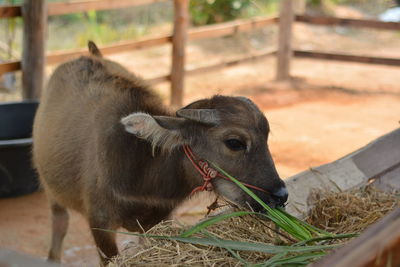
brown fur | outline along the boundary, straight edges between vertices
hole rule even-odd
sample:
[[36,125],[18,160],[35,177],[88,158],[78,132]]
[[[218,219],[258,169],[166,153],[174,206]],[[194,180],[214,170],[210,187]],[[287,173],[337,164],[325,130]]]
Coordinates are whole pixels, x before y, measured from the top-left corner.
[[[260,197],[272,205],[283,204],[272,194],[285,186],[276,172],[266,144],[269,129],[267,120],[251,101],[242,98],[218,96],[194,102],[185,109],[214,109],[218,111],[218,126],[173,116],[163,105],[161,101],[143,81],[116,63],[103,59],[97,47],[92,42],[89,49],[94,55],[64,63],[55,70],[43,95],[34,123],[34,146],[33,151],[34,163],[51,205],[53,216],[53,231],[49,259],[60,260],[62,241],[68,227],[68,208],[77,210],[86,217],[91,228],[114,229],[122,226],[130,231],[141,231],[138,222],[146,229],[165,219],[176,206],[187,197],[193,188],[202,184],[202,179],[186,159],[180,147],[184,144],[190,144],[195,153],[216,163],[243,181],[269,190],[271,194],[256,192]],[[250,205],[256,208],[257,204],[229,181],[214,181],[216,191],[233,202],[243,206]],[[113,234],[92,229],[97,246],[106,257],[112,257],[118,253]],[[248,145],[246,151],[231,151],[224,143],[224,139],[233,137],[241,139]]]

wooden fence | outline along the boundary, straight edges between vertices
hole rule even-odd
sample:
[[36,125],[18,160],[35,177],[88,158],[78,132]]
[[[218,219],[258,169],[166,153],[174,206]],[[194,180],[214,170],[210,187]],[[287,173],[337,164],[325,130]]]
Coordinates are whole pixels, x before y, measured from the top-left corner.
[[[182,105],[184,77],[187,75],[192,75],[233,65],[261,58],[275,53],[275,51],[270,51],[260,54],[237,58],[232,60],[196,69],[185,70],[185,45],[188,40],[194,40],[231,35],[236,33],[248,31],[274,24],[278,21],[278,17],[266,17],[242,20],[188,29],[188,4],[189,0],[174,0],[174,29],[172,34],[153,36],[133,41],[120,42],[112,45],[101,47],[102,54],[110,54],[136,50],[165,44],[172,43],[172,63],[171,74],[153,78],[148,81],[151,83],[157,83],[167,81],[171,81],[171,105],[178,106]],[[22,6],[6,6],[0,7],[0,18],[9,18],[23,16],[25,20],[28,14],[35,13],[37,17],[44,17],[93,10],[114,9],[168,1],[169,0],[107,0],[61,3],[53,3],[46,5],[45,1],[39,0],[32,1],[26,0]],[[69,51],[61,51],[50,53],[45,56],[41,59],[40,53],[36,52],[35,54],[30,53],[31,49],[24,49],[23,59],[19,61],[8,62],[0,64],[0,75],[6,72],[22,70],[23,76],[31,77],[37,81],[36,84],[29,83],[23,83],[23,91],[24,98],[37,98],[43,83],[38,77],[43,77],[44,61],[48,64],[56,64],[78,56],[87,54],[87,49],[77,49]],[[24,63],[24,57],[29,57],[29,55],[36,56],[38,62],[42,62],[42,66],[31,67]],[[28,36],[38,36],[38,34],[33,28],[30,32],[24,33],[24,39],[32,39]],[[42,11],[39,15],[36,7],[29,6],[33,2],[43,10],[47,9],[47,13]],[[37,45],[44,52],[44,36],[40,35],[39,39],[42,38],[42,43]],[[36,22],[35,24],[28,24],[38,27],[42,24]],[[46,27],[44,20],[42,27]],[[31,45],[30,41],[25,41]]]
[[[122,42],[100,48],[103,54],[109,54],[136,50],[169,43],[172,43],[172,66],[170,74],[148,80],[153,84],[165,81],[171,81],[171,104],[175,106],[181,106],[183,97],[184,77],[188,75],[192,75],[214,70],[241,63],[259,59],[272,55],[277,55],[277,80],[286,80],[290,78],[290,64],[292,56],[320,59],[400,66],[400,59],[392,58],[386,58],[312,51],[292,50],[292,27],[295,22],[306,23],[316,25],[331,25],[349,27],[359,27],[392,30],[400,30],[400,23],[374,21],[374,20],[353,19],[319,16],[295,15],[293,8],[293,0],[282,0],[280,13],[279,17],[262,17],[251,19],[235,21],[188,29],[188,0],[173,0],[174,4],[174,29],[172,34],[148,37],[133,41]],[[87,54],[87,49],[78,49],[70,51],[62,51],[45,54],[45,32],[48,16],[52,16],[94,10],[108,10],[168,1],[169,0],[109,0],[87,1],[60,3],[51,3],[47,5],[45,0],[26,0],[22,6],[0,6],[0,18],[9,18],[22,16],[24,20],[23,56],[21,61],[7,62],[0,64],[0,75],[6,72],[22,70],[23,76],[23,98],[37,98],[43,85],[44,68],[45,64],[54,64],[83,55]],[[278,49],[239,58],[209,66],[189,70],[185,69],[185,49],[187,41],[230,35],[240,32],[248,31],[279,23],[279,38]]]
[[292,30],[294,22],[305,23],[315,25],[336,26],[362,28],[369,28],[385,30],[396,30],[400,31],[400,23],[392,22],[383,22],[374,20],[342,18],[323,16],[296,15],[294,9],[293,0],[281,0],[279,30],[280,34],[278,50],[277,67],[277,80],[288,80],[290,77],[290,63],[292,57],[308,58],[353,62],[371,64],[377,64],[395,66],[400,66],[400,58],[373,57],[365,55],[361,55],[334,53],[330,53],[319,51],[314,51],[292,50]]

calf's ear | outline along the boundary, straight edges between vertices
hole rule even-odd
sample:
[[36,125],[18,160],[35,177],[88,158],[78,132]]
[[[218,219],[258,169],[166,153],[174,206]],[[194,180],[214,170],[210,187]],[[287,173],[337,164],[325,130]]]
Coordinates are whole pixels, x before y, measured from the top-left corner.
[[215,109],[181,109],[176,112],[176,113],[178,117],[180,117],[200,123],[202,123],[207,125],[214,126],[218,125],[220,121],[220,117],[218,111]]
[[152,116],[145,113],[137,112],[129,115],[121,119],[121,123],[125,126],[126,131],[133,134],[139,138],[144,139],[148,141],[152,144],[153,150],[153,154],[156,147],[160,148],[164,151],[171,151],[177,147],[185,144],[185,142],[180,130],[181,130],[184,125],[185,119],[181,118],[172,117],[166,116]]

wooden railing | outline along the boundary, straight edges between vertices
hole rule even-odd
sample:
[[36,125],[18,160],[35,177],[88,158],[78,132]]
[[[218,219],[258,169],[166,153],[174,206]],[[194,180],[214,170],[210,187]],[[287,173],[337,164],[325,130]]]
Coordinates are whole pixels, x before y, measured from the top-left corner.
[[[400,23],[394,22],[383,22],[374,20],[360,19],[339,18],[335,17],[317,16],[297,15],[295,17],[295,21],[314,25],[337,26],[358,28],[362,28],[386,30],[391,30],[400,31]],[[319,51],[308,51],[294,50],[293,52],[295,57],[310,58],[350,62],[395,66],[400,66],[400,58],[374,57],[365,55],[361,55],[337,53],[331,53]]]
[[385,30],[400,30],[400,23],[394,22],[383,22],[374,20],[342,18],[323,16],[295,15],[293,4],[293,0],[281,0],[279,31],[280,34],[278,50],[277,80],[286,80],[290,79],[290,63],[292,57],[309,58],[319,59],[362,63],[369,64],[377,64],[395,66],[400,66],[400,58],[373,57],[366,55],[345,54],[337,53],[331,53],[323,51],[314,51],[294,50],[292,47],[292,30],[294,22],[305,23],[313,25],[338,26],[360,28],[369,28]]
[[296,21],[315,25],[320,25],[339,26],[346,27],[367,28],[371,28],[387,30],[400,30],[400,23],[394,22],[384,22],[375,20],[359,19],[342,18],[323,16],[296,15],[295,18]]
[[310,51],[294,50],[294,56],[297,57],[308,58],[312,58],[326,60],[342,61],[369,64],[373,64],[393,66],[400,66],[400,58],[389,58],[379,57],[365,56],[349,54],[329,53],[326,52]]
[[[269,25],[274,24],[278,21],[278,17],[264,17],[260,18],[256,18],[243,20],[237,20],[232,22],[222,23],[214,25],[198,27],[188,30],[188,40],[196,40],[208,38],[212,38],[226,36],[236,34],[236,33],[249,31]],[[101,50],[104,55],[124,52],[142,49],[169,43],[172,41],[172,34],[168,35],[162,35],[149,37],[131,41],[125,41],[106,46],[102,46]],[[87,55],[88,53],[86,48],[82,49],[78,49],[48,53],[46,57],[46,64],[56,64],[83,55]],[[0,64],[0,75],[6,72],[19,71],[21,67],[20,61],[15,61],[11,62]]]
[[22,16],[22,10],[21,6],[17,6],[13,5],[15,6],[0,6],[0,18],[9,18],[18,17]]
[[[185,29],[179,33],[147,37],[138,40],[121,42],[106,46],[100,47],[103,54],[111,54],[142,49],[165,44],[172,43],[173,48],[179,47],[172,56],[172,66],[171,74],[153,78],[148,81],[152,83],[157,83],[167,81],[171,81],[171,102],[174,106],[182,104],[183,84],[183,79],[186,74],[191,75],[204,72],[250,60],[265,57],[264,53],[220,63],[214,65],[202,67],[198,69],[185,70],[182,61],[184,64],[184,53],[178,51],[183,50],[186,39],[193,40],[225,36],[248,31],[274,24],[278,21],[278,17],[262,17],[260,18],[246,19],[189,29]],[[149,4],[153,3],[167,1],[165,0],[103,0],[99,1],[93,1],[62,3],[52,3],[48,5],[47,12],[47,16],[65,14],[93,10],[112,9]],[[88,54],[87,49],[76,49],[74,50],[53,52],[46,55],[45,60],[46,64],[55,64],[84,55]],[[18,6],[7,6],[5,7],[0,7],[0,17],[7,18],[22,16],[24,7]],[[175,19],[174,28],[176,29],[182,22],[182,14],[188,13],[186,4],[189,0],[175,0],[175,5],[174,10],[177,15],[181,9],[181,18]],[[14,61],[0,64],[0,75],[6,72],[24,70],[21,61]],[[28,97],[32,95],[34,98],[34,93],[25,93]],[[174,36],[182,36],[177,39],[174,44]],[[35,91],[31,88],[26,88],[25,91]],[[183,19],[186,22],[188,19],[186,14]],[[272,55],[274,51],[270,52],[265,54]],[[181,64],[176,65],[180,60]],[[176,89],[176,84],[180,84]]]
[[[182,104],[183,82],[185,75],[192,75],[205,72],[277,54],[277,80],[285,80],[290,78],[290,64],[292,56],[320,59],[396,66],[400,66],[400,59],[392,58],[372,57],[368,56],[310,51],[294,50],[291,43],[293,23],[297,22],[318,25],[331,25],[347,27],[370,28],[389,30],[400,30],[400,23],[375,21],[375,20],[354,19],[319,16],[295,15],[292,0],[281,0],[281,6],[280,17],[264,17],[242,20],[237,20],[230,22],[188,29],[188,0],[173,0],[175,17],[173,34],[146,37],[138,40],[121,42],[101,47],[102,54],[110,54],[136,50],[171,43],[172,45],[172,63],[171,74],[153,78],[148,82],[157,83],[171,80],[171,103],[177,106]],[[24,16],[24,42],[23,57],[21,61],[6,62],[0,64],[0,75],[6,72],[22,70],[23,74],[23,89],[25,98],[36,98],[42,86],[44,63],[55,64],[87,54],[87,49],[79,49],[67,51],[57,51],[41,56],[40,50],[44,50],[44,34],[38,35],[38,29],[45,29],[48,16],[58,15],[95,10],[102,10],[115,9],[150,4],[169,0],[109,0],[87,1],[60,3],[51,3],[46,6],[45,0],[25,0],[25,4],[21,6],[0,6],[0,18],[10,18]],[[195,69],[185,70],[185,45],[187,41],[231,35],[279,23],[279,42],[277,51],[270,51]],[[37,16],[28,16],[33,13]],[[38,62],[43,64],[38,67]],[[36,25],[30,28],[29,25]]]
[[[48,5],[47,12],[48,16],[62,15],[67,14],[83,12],[93,10],[104,10],[119,9],[129,7],[152,4],[159,2],[165,2],[169,0],[104,0],[94,1],[90,1],[51,3]],[[12,5],[14,6],[0,6],[0,18],[7,18],[18,17],[22,16],[22,6]]]

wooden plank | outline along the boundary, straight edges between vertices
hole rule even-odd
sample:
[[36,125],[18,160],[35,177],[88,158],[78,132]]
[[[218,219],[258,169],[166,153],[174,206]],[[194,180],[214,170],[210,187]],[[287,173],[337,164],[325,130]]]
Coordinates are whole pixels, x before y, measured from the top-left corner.
[[258,18],[237,20],[230,22],[221,23],[213,25],[198,27],[190,30],[187,37],[191,40],[194,40],[206,38],[213,38],[222,36],[231,35],[241,32],[250,31],[259,28],[265,27],[265,26],[274,24],[278,22],[278,17],[260,17]]
[[[219,37],[233,34],[237,32],[249,31],[256,28],[276,23],[277,19],[276,17],[272,18],[268,17],[269,18],[262,18],[247,20],[242,20],[226,23],[220,23],[223,25],[202,26],[188,31],[188,39],[193,40],[208,38]],[[116,44],[99,47],[103,54],[111,54],[147,48],[149,47],[156,46],[168,43],[172,41],[172,35],[161,35],[157,36],[149,37],[140,40],[120,42]],[[60,51],[51,53],[47,57],[47,64],[54,64],[69,60],[81,55],[88,55],[86,47],[85,49],[78,49],[70,51]]]
[[400,30],[400,23],[396,22],[384,22],[375,20],[357,19],[342,18],[323,16],[298,15],[297,15],[295,18],[296,21],[306,23],[317,25],[330,25],[347,27],[370,28],[382,29],[391,30]]
[[396,190],[400,191],[400,178],[399,180],[400,174],[400,162],[397,167],[379,176],[379,178],[373,179],[373,185],[378,188],[384,191],[389,192],[395,190]]
[[[249,31],[259,27],[262,27],[276,23],[279,19],[277,17],[260,18],[247,20],[240,20],[232,22],[209,26],[202,26],[188,31],[188,39],[193,40],[218,37],[229,35],[239,32]],[[143,38],[138,40],[121,42],[110,45],[100,47],[100,49],[104,55],[142,49],[169,43],[172,41],[172,35],[159,35]],[[82,55],[88,55],[88,51],[85,47],[84,49],[78,49],[66,51],[60,51],[49,53],[46,57],[46,64],[57,64],[65,61],[70,60]],[[20,70],[20,62],[16,61],[11,64],[0,64],[0,74],[6,72]]]
[[[129,51],[142,49],[164,44],[169,43],[173,37],[169,35],[162,35],[160,36],[156,36],[139,40],[122,42],[115,44],[107,46],[100,47],[101,52],[105,55]],[[89,55],[88,51],[85,47],[85,49],[80,49],[64,52],[66,51],[60,51],[51,53],[47,57],[47,64],[54,64],[58,63],[75,58],[82,55]]]
[[187,30],[189,18],[188,17],[188,6],[189,0],[174,0],[174,25],[172,41],[172,56],[171,79],[171,97],[170,101],[171,105],[177,107],[182,105],[183,101],[184,80],[185,68],[185,59],[187,36]]
[[74,13],[83,12],[93,10],[103,10],[118,9],[135,6],[144,5],[168,1],[166,0],[105,0],[95,1],[90,1],[68,2],[53,3],[48,5],[48,12],[49,16],[60,15]]
[[281,2],[279,20],[279,39],[278,44],[277,65],[276,80],[281,81],[285,81],[290,79],[290,66],[292,55],[292,26],[294,19],[294,11],[293,4],[292,0],[282,0]]
[[7,18],[18,17],[22,16],[22,13],[21,6],[13,5],[7,5],[5,6],[0,6],[0,18]]
[[[187,70],[185,70],[185,75],[189,75],[187,76],[202,74],[204,73],[213,71],[227,67],[231,67],[242,63],[246,63],[251,62],[265,58],[276,54],[276,50],[272,50],[261,53],[259,53],[247,56],[240,57],[235,59],[214,64]],[[157,84],[163,82],[170,81],[170,75],[162,75],[164,76],[154,77],[156,78],[147,79],[146,81],[151,84]]]
[[367,229],[360,237],[353,240],[349,243],[321,260],[311,265],[314,267],[323,267],[327,266],[334,267],[345,267],[350,266],[355,267],[378,266],[400,266],[400,208],[399,207],[381,220]]
[[[52,3],[48,4],[48,15],[51,16],[62,15],[66,14],[84,12],[92,10],[104,10],[119,9],[129,7],[137,6],[169,1],[170,0],[105,0],[95,1],[83,1]],[[22,16],[22,10],[21,6],[15,5],[8,6],[0,6],[0,18],[4,18],[17,17]]]
[[[188,38],[191,40],[195,40],[205,38],[209,38],[230,35],[236,32],[249,31],[255,28],[261,27],[275,23],[278,18],[262,18],[247,20],[240,20],[216,26],[217,25],[199,27],[188,31]],[[120,42],[112,45],[104,46],[100,47],[100,49],[104,55],[141,49],[143,49],[168,43],[172,41],[172,35],[160,35],[145,38],[133,41]],[[81,55],[87,55],[88,53],[86,48],[84,49],[78,49],[70,51],[60,51],[51,53],[47,57],[47,64],[54,64],[69,60]]]
[[239,64],[251,62],[265,58],[276,54],[276,50],[272,50],[265,52],[237,58],[232,60],[226,61],[225,61],[211,65],[201,67],[185,71],[187,75],[195,75],[217,70],[222,68],[231,67]]
[[361,63],[368,64],[373,64],[393,66],[400,66],[400,58],[394,58],[376,57],[357,55],[347,54],[331,53],[315,51],[308,51],[294,50],[294,57],[310,58],[330,60]]
[[380,138],[370,144],[368,149],[359,152],[353,156],[353,160],[356,165],[366,176],[373,177],[380,176],[385,173],[389,171],[400,164],[400,131],[396,131],[384,137],[385,138]]
[[23,99],[34,99],[39,98],[43,85],[45,61],[45,38],[47,23],[46,0],[25,0],[22,8],[24,20],[23,37],[22,73],[22,77]]
[[13,62],[0,63],[0,76],[4,74],[4,73],[17,71],[21,69],[21,65],[20,61],[11,61]]
[[153,78],[147,79],[146,78],[146,82],[152,85],[158,84],[159,83],[166,82],[170,81],[171,77],[171,75],[169,74],[167,75],[165,75]]

